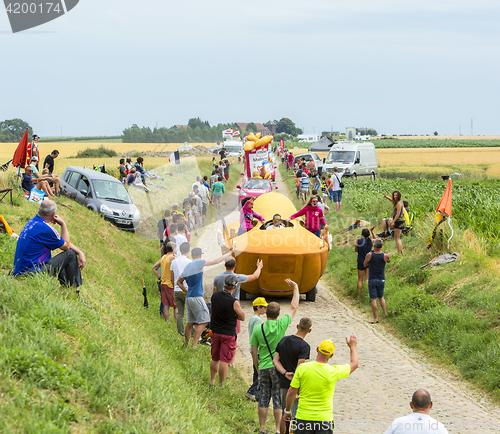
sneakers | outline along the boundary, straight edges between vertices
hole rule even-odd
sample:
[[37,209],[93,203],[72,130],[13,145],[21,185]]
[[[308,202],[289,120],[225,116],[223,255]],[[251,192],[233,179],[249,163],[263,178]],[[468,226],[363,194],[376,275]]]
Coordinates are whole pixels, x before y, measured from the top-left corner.
[[257,402],[257,400],[255,396],[256,395],[253,395],[248,392],[246,392],[245,397],[251,400],[252,401]]

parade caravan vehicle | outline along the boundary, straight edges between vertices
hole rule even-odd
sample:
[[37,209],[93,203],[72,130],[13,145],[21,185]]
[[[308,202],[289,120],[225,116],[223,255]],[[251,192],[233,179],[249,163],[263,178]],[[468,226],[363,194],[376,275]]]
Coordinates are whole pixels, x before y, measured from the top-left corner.
[[376,152],[374,144],[370,142],[342,141],[332,145],[323,165],[324,169],[328,174],[333,174],[333,167],[338,167],[338,171],[341,173],[346,169],[344,176],[356,178],[362,176],[370,176],[374,181],[378,172],[378,168]]
[[226,140],[223,144],[223,145],[226,150],[226,157],[237,157],[243,154],[244,144],[241,140],[237,140],[231,139],[230,140]]

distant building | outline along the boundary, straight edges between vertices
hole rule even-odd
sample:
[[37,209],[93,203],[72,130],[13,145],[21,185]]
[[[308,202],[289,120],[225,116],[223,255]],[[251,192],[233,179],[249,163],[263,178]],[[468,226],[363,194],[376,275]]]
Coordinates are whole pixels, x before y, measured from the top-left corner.
[[[267,129],[263,124],[259,123],[254,123],[257,129],[257,133],[259,133],[259,132],[264,136],[270,134],[270,130]],[[240,129],[247,130],[247,125],[248,127],[249,122],[237,122],[233,125],[238,128]]]
[[312,142],[310,143],[317,142],[320,138],[321,136],[318,134],[301,134],[303,135],[298,135],[297,137],[299,140],[299,142]]
[[272,121],[270,120],[264,124],[264,128],[265,126],[269,132],[270,135],[272,135],[276,134],[277,125]]
[[338,131],[335,131],[331,132],[322,132],[321,134],[322,138],[324,136],[332,137],[333,136],[339,136],[342,134]]
[[188,127],[188,125],[174,125],[174,128],[177,130],[181,130],[179,129],[184,128],[186,131]]

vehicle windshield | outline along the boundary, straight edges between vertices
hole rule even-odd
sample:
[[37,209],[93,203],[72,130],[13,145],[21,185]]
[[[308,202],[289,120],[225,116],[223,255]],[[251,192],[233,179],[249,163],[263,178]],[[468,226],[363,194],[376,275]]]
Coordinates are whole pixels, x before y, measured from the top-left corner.
[[225,147],[227,152],[238,152],[242,151],[242,146],[236,145],[226,145]]
[[125,203],[127,204],[132,203],[130,197],[125,187],[119,182],[115,182],[104,180],[94,180],[92,181],[96,195],[96,198],[103,199],[120,203]]
[[245,182],[245,183],[243,187],[245,189],[270,189],[270,183],[268,180],[260,179],[250,179]]
[[330,151],[327,157],[326,162],[327,163],[349,163],[353,162],[355,154],[355,151]]

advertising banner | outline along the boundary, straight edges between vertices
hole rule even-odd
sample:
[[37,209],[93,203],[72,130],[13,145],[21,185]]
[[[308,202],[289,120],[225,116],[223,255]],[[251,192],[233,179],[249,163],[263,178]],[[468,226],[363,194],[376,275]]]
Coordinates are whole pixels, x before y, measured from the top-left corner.
[[[245,152],[246,172],[247,178],[251,178],[257,176],[265,178],[266,174],[270,172],[270,168],[269,155],[268,151],[269,145],[267,144],[255,149]],[[259,175],[254,175],[256,173]]]

